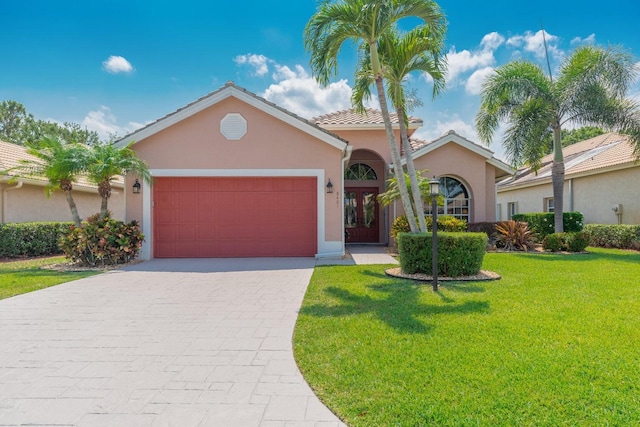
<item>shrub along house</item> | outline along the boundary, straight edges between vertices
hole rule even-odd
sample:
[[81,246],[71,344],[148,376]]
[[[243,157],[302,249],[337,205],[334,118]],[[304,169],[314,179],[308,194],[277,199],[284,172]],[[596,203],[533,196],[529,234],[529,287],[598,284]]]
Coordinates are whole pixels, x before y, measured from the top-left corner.
[[[55,191],[50,198],[46,197],[44,189],[49,182],[43,177],[21,178],[13,181],[10,175],[0,176],[0,223],[37,222],[58,221],[69,222],[73,221],[65,195],[62,191]],[[82,177],[73,186],[73,196],[80,215],[83,219],[100,211],[101,198],[97,191],[97,187]],[[0,170],[7,170],[19,165],[20,160],[38,160],[28,154],[25,147],[7,142],[0,141]],[[109,200],[109,209],[114,219],[124,219],[124,182],[121,178],[112,182],[113,188],[112,196]]]
[[[143,184],[139,194],[134,194],[134,177],[127,177],[126,220],[139,220],[146,238],[142,258],[170,257],[342,256],[346,243],[388,244],[391,221],[401,213],[400,204],[382,209],[376,200],[390,174],[390,158],[381,114],[371,109],[363,116],[348,110],[305,120],[229,82],[223,87],[125,137],[116,144],[122,146],[134,142],[131,147],[148,165],[154,180]],[[495,182],[513,172],[510,167],[493,157],[492,152],[450,131],[433,142],[413,140],[416,169],[427,169],[441,180],[441,189],[447,199],[445,212],[473,222],[493,221],[495,217]],[[422,124],[420,119],[410,118],[410,134]]]
[[[637,185],[640,177],[640,167],[633,153],[633,147],[624,135],[613,133],[608,133],[567,146],[563,150],[565,165],[564,212],[578,211],[584,214],[584,223],[611,224],[640,224],[640,185]],[[553,212],[554,203],[551,176],[552,154],[542,158],[542,167],[536,172],[526,167],[519,169],[515,175],[499,183],[497,207],[498,219],[510,219],[513,214],[535,212]]]

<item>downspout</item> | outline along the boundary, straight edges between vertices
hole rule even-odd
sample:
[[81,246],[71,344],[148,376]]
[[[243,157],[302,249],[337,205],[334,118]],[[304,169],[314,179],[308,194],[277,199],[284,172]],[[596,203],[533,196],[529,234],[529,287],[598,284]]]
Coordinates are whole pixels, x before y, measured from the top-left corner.
[[574,210],[574,200],[573,183],[573,179],[571,179],[567,182],[569,182],[569,212],[573,212]]
[[341,208],[341,212],[342,224],[343,229],[341,235],[342,243],[341,256],[344,256],[346,252],[345,248],[346,243],[345,232],[345,220],[344,197],[344,193],[345,189],[344,185],[345,177],[345,171],[348,166],[353,150],[353,146],[347,146],[343,153],[342,165],[341,178],[341,184],[340,186],[342,194],[336,194],[337,201]]
[[0,223],[5,223],[6,214],[7,196],[7,192],[13,190],[17,190],[23,187],[23,181],[20,180],[16,185],[12,187],[8,187],[3,190],[2,199],[2,209],[1,214]]

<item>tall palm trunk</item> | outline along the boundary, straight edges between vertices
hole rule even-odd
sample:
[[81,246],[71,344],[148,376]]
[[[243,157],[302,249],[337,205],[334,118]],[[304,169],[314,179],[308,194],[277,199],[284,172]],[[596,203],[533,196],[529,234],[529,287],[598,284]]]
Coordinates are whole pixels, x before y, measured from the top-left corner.
[[65,194],[66,199],[70,209],[72,216],[74,222],[77,227],[81,227],[81,221],[75,201],[72,195],[72,182],[67,180],[63,180],[60,184],[60,188]]
[[561,128],[559,124],[556,124],[553,128],[553,145],[554,157],[552,167],[552,182],[554,202],[554,229],[556,233],[560,233],[564,231],[563,224],[563,201],[564,195],[563,190],[564,184],[565,168],[562,149]]
[[107,216],[108,205],[108,201],[111,195],[111,185],[109,181],[102,181],[98,187],[98,191],[101,197],[101,201],[100,218],[103,219]]
[[427,228],[424,213],[424,209],[416,172],[415,167],[411,153],[411,148],[408,137],[407,129],[405,123],[404,109],[398,106],[397,110],[397,114],[399,122],[402,145],[407,167],[407,172],[409,176],[415,212],[417,216],[420,232],[426,232]]
[[415,219],[416,215],[413,208],[404,176],[399,149],[394,135],[390,118],[384,90],[383,81],[381,76],[377,76],[375,79],[382,115],[383,117],[394,170],[394,174],[397,180],[401,201],[412,233],[417,233],[419,229]]

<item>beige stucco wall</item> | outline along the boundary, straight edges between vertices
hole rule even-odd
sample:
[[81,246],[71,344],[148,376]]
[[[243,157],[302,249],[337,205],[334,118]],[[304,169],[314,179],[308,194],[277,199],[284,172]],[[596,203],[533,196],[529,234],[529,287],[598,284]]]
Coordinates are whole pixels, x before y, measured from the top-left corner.
[[[198,169],[212,171],[220,169],[260,170],[269,169],[279,170],[292,169],[323,169],[326,180],[330,179],[337,189],[342,178],[342,151],[327,143],[235,98],[230,97],[163,130],[131,146],[140,158],[146,161],[151,170],[171,169],[180,170]],[[338,194],[325,194],[325,241],[342,241],[342,214]],[[220,133],[220,121],[229,113],[239,113],[247,120],[247,133],[239,140],[228,140]],[[143,198],[138,195],[128,194],[127,209],[127,219],[143,220]],[[133,183],[130,177],[127,188]]]
[[[4,223],[18,222],[63,221],[73,221],[69,207],[64,193],[57,191],[48,199],[45,194],[44,187],[40,186],[25,184],[20,188],[12,189],[16,185],[0,184],[0,218]],[[73,195],[80,217],[84,219],[100,211],[101,199],[96,190],[92,192],[74,190]],[[124,219],[124,200],[123,189],[118,188],[113,191],[108,207],[116,219]]]
[[[585,223],[617,224],[618,218],[611,208],[616,204],[623,204],[622,224],[640,224],[640,170],[640,166],[635,167],[593,175],[566,179],[564,187],[564,211],[577,211],[583,213]],[[502,213],[502,219],[506,219],[507,203],[512,202],[518,202],[518,213],[535,212],[542,212],[544,208],[544,198],[553,197],[552,184],[548,182],[537,186],[507,191],[499,191],[497,201],[501,205]],[[573,210],[571,207],[571,180],[573,184]]]

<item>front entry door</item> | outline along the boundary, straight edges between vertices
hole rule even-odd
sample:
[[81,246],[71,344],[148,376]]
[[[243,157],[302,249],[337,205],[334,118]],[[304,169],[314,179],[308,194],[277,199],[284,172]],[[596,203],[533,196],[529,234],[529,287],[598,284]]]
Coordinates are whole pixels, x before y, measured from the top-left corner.
[[377,200],[378,192],[378,188],[345,188],[345,221],[346,243],[379,243],[379,222],[378,213],[379,209]]

